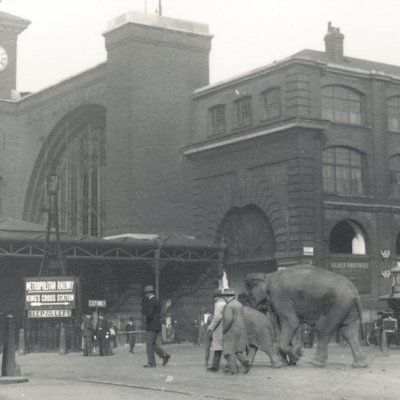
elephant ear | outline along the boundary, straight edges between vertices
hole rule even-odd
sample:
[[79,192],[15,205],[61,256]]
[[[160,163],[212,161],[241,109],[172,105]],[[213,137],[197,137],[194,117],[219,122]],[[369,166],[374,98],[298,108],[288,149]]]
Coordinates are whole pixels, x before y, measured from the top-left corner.
[[256,305],[266,299],[267,295],[266,294],[266,285],[265,274],[259,273],[252,273],[247,275],[245,282],[248,295],[254,299]]

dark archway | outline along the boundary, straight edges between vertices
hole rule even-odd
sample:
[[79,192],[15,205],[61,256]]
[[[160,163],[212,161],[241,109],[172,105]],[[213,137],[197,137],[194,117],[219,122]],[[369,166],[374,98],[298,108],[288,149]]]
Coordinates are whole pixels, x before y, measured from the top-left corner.
[[255,205],[249,205],[242,207],[234,207],[226,213],[218,228],[216,238],[217,244],[225,246],[225,254],[224,263],[229,272],[229,278],[231,286],[237,288],[243,288],[244,279],[246,274],[250,272],[271,272],[276,270],[275,252],[276,246],[275,240],[272,228],[268,219],[261,209]]

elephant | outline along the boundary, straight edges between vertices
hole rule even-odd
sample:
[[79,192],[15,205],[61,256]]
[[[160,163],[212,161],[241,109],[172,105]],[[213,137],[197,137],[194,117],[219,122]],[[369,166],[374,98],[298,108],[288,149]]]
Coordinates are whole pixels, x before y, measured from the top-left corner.
[[359,323],[362,330],[361,300],[357,288],[350,280],[343,276],[329,271],[325,269],[308,265],[295,265],[269,274],[257,273],[248,274],[245,281],[248,295],[252,297],[256,303],[267,301],[278,320],[280,328],[279,339],[279,350],[284,358],[288,358],[295,362],[299,359],[293,346],[295,334],[299,331],[300,323],[307,323],[311,326],[315,326],[318,333],[318,343],[315,355],[311,362],[316,366],[324,367],[328,356],[328,345],[333,334],[339,329],[343,336],[349,344],[353,355],[352,367],[367,367],[366,357],[360,348],[359,337]]

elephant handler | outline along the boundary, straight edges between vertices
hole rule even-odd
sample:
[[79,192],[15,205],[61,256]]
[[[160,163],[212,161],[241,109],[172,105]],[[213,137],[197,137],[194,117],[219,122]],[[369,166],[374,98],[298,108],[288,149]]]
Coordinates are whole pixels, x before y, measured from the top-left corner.
[[243,306],[236,298],[235,292],[231,289],[225,289],[222,294],[222,298],[226,304],[223,311],[223,354],[227,361],[227,368],[226,373],[231,375],[238,374],[238,368],[236,360],[237,358],[245,368],[244,372],[247,373],[250,368],[250,364],[245,355],[248,348],[248,342],[244,316]]
[[214,300],[214,311],[213,315],[212,320],[207,329],[207,333],[212,334],[212,341],[210,350],[213,351],[213,358],[211,367],[206,370],[216,373],[219,369],[222,354],[223,346],[223,311],[226,303],[221,297],[222,290],[216,289],[213,296]]

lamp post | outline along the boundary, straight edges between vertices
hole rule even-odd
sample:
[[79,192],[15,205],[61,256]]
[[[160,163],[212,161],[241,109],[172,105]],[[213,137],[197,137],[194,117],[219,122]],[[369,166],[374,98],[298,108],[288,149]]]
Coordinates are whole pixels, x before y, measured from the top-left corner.
[[[60,273],[65,276],[66,274],[64,263],[62,256],[60,239],[58,207],[58,184],[59,182],[58,175],[53,171],[49,173],[47,180],[48,210],[47,226],[45,244],[39,272],[39,276],[56,275]],[[55,242],[51,242],[51,234],[55,233]]]

